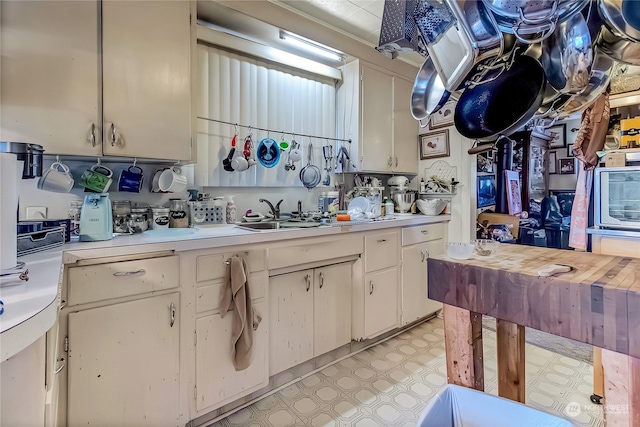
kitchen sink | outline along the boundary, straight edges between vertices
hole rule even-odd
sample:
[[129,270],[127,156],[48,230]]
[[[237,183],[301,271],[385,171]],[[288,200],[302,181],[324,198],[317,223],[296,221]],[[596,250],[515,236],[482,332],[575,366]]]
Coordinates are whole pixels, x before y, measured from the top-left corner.
[[261,222],[246,222],[235,224],[239,227],[257,231],[262,230],[266,230],[279,229],[281,224],[279,221],[265,221]]

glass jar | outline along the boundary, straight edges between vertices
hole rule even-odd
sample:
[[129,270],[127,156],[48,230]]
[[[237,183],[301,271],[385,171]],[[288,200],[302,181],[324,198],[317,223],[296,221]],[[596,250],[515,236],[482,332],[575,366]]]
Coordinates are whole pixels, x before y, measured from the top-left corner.
[[171,201],[169,217],[169,228],[185,228],[189,227],[189,218],[187,214],[187,201],[178,199],[172,199]]
[[169,217],[170,209],[162,207],[152,207],[152,229],[164,229],[169,228],[169,221],[170,221]]
[[141,233],[149,229],[148,208],[132,208],[130,217],[129,222],[129,226],[130,230],[134,233]]
[[130,215],[125,215],[113,214],[113,232],[121,234],[130,234],[131,232],[129,227]]
[[131,201],[127,200],[119,200],[117,201],[112,201],[112,209],[114,216],[117,215],[129,215],[131,212]]
[[70,207],[68,211],[68,217],[71,223],[70,227],[70,231],[71,235],[79,235],[79,228],[81,215],[82,201],[70,201]]

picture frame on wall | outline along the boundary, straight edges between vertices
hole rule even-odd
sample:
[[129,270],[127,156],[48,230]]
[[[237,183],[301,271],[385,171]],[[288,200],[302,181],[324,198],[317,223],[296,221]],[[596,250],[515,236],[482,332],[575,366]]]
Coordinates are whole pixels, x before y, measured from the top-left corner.
[[509,213],[511,215],[519,216],[522,212],[522,206],[521,193],[520,180],[519,173],[514,171],[506,170],[505,172],[507,198]]
[[574,144],[568,144],[567,147],[567,157],[575,157],[575,156],[573,152]]
[[575,157],[571,157],[573,158],[565,158],[559,159],[559,173],[563,175],[570,174],[575,174],[576,170],[575,169]]
[[447,157],[450,155],[449,136],[449,132],[447,128],[439,131],[426,133],[419,135],[420,159],[423,160],[443,157]]
[[486,175],[482,176],[477,176],[477,208],[483,208],[489,206],[495,205],[496,201],[496,179],[494,175]]
[[557,163],[557,155],[556,151],[550,151],[549,154],[549,163],[548,168],[549,174],[555,174],[557,173],[556,169]]
[[550,149],[558,148],[562,148],[566,147],[566,124],[557,124],[550,127],[546,130],[551,133],[552,139],[549,146]]
[[446,103],[440,110],[435,113],[431,115],[429,128],[432,130],[438,129],[451,126],[454,124],[454,114],[456,105],[456,101],[452,100]]

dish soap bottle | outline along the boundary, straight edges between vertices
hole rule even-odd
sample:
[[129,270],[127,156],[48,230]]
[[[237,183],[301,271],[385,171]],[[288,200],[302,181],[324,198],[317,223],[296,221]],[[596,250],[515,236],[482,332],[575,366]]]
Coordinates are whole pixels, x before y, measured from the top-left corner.
[[228,196],[228,200],[226,206],[226,223],[229,224],[235,224],[237,220],[237,208],[234,202],[233,197],[235,196]]
[[394,211],[394,204],[392,200],[388,198],[387,198],[385,202],[385,217],[390,218],[388,217],[393,217]]

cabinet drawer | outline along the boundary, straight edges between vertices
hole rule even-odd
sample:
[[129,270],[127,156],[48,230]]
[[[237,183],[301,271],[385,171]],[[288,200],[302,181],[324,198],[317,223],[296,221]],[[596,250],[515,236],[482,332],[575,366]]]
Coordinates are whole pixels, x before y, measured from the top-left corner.
[[430,224],[420,226],[406,227],[402,229],[402,246],[405,246],[444,238],[444,224]]
[[398,265],[398,246],[397,237],[398,235],[396,231],[369,235],[365,236],[365,271],[370,272]]
[[284,247],[274,248],[269,250],[269,269],[273,270],[282,268],[349,256],[362,253],[363,249],[362,237],[350,237],[348,238],[329,240]]
[[70,268],[68,272],[69,285],[68,296],[68,304],[72,305],[134,295],[149,292],[179,287],[179,255],[132,261],[128,261]]
[[[196,312],[199,313],[210,310],[219,310],[219,305],[222,294],[221,295],[223,287],[226,286],[226,281],[196,288]],[[268,276],[265,271],[264,273],[252,274],[249,277],[249,287],[252,301],[256,301],[265,297]]]
[[211,255],[198,256],[196,262],[196,278],[197,282],[202,282],[224,278],[228,271],[228,266],[226,263],[230,257],[237,255],[242,256],[246,259],[248,268],[250,273],[261,271],[265,269],[265,255],[263,250],[257,250],[255,251],[233,252]]

